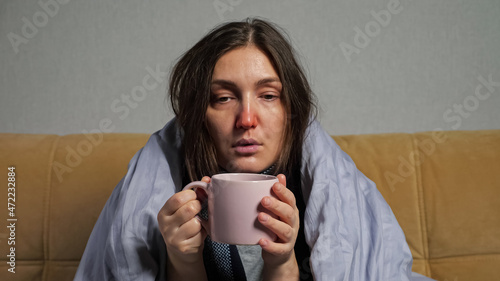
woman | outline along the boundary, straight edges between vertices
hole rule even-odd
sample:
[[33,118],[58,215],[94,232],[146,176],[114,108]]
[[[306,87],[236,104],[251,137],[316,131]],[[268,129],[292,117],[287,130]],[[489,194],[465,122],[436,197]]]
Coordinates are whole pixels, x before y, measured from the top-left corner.
[[[421,278],[411,274],[412,257],[403,234],[392,213],[373,183],[358,171],[352,161],[314,121],[313,97],[307,81],[288,42],[277,27],[263,20],[249,19],[243,22],[227,23],[211,31],[182,57],[173,69],[170,82],[170,95],[176,118],[152,136],[144,148],[135,155],[130,164],[128,173],[113,192],[95,226],[74,280],[306,280],[407,280]],[[278,216],[274,219],[262,212],[258,217],[259,221],[277,235],[277,241],[261,239],[258,246],[248,247],[222,244],[211,241],[195,216],[203,210],[193,190],[180,191],[185,184],[201,178],[208,183],[210,176],[222,172],[268,173],[278,175],[279,182],[272,187],[276,197],[264,197],[260,204]]]
[[[187,175],[191,181],[223,171],[259,173],[268,169],[275,174],[280,173],[291,174],[300,157],[303,138],[313,106],[311,91],[289,45],[279,32],[268,23],[260,20],[249,22],[230,23],[210,33],[183,56],[174,69],[171,79],[170,89],[172,104],[184,136],[183,143]],[[167,272],[178,279],[195,280],[205,273],[202,251],[206,234],[194,216],[202,209],[194,191],[184,191],[176,194],[168,200],[158,216],[159,226],[164,238],[169,256]],[[259,218],[262,224],[268,227],[281,238],[277,241],[260,240],[259,244],[263,250],[263,275],[265,279],[272,276],[280,276],[286,280],[297,279],[299,275],[294,249],[299,227],[299,214],[292,191],[286,188],[286,176],[280,175],[280,184],[273,187],[280,200],[269,197],[263,198],[262,204],[279,217],[289,219],[277,220],[262,213]],[[192,271],[188,263],[195,263],[199,270]]]

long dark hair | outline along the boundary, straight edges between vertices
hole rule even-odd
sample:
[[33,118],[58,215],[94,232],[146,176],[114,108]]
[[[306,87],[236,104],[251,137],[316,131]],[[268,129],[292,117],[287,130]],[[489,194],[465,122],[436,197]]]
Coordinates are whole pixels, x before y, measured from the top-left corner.
[[216,150],[206,125],[206,111],[209,105],[212,75],[216,63],[225,53],[236,48],[250,45],[254,45],[267,55],[274,67],[282,83],[282,102],[287,113],[281,151],[274,170],[275,174],[291,172],[293,164],[299,163],[304,135],[309,122],[316,114],[314,96],[304,73],[295,56],[295,52],[286,37],[286,33],[277,26],[265,20],[253,18],[249,18],[243,21],[225,23],[215,28],[184,54],[173,68],[170,78],[169,90],[171,105],[184,134],[183,140],[184,158],[189,180],[197,180],[206,175],[211,176],[220,170],[216,160]]

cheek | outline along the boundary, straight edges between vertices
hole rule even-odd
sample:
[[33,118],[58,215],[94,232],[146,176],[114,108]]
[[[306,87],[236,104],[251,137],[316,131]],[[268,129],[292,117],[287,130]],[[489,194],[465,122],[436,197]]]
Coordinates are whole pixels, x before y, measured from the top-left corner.
[[286,122],[285,121],[286,116],[285,118],[284,110],[280,110],[278,109],[273,112],[273,113],[268,120],[270,121],[269,124],[269,129],[274,139],[279,142],[283,136]]
[[213,140],[214,140],[216,147],[220,145],[226,138],[225,135],[226,129],[224,128],[228,125],[226,125],[223,119],[212,116],[207,116],[207,128],[210,135]]

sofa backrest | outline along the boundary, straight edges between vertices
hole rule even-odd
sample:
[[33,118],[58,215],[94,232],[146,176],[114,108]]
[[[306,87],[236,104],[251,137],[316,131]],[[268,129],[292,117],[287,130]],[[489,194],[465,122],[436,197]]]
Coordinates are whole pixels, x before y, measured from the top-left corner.
[[[143,134],[65,135],[67,136],[40,135],[0,134],[0,152],[3,172],[1,176],[3,184],[7,182],[7,166],[15,166],[16,178],[16,205],[15,214],[18,219],[15,232],[16,241],[15,247],[16,263],[15,274],[9,273],[6,254],[10,247],[5,239],[0,236],[0,280],[72,280],[93,227],[107,199],[115,186],[125,174],[127,170],[127,164],[134,154],[146,143],[148,136]],[[6,189],[0,193],[0,202],[8,202]],[[4,203],[3,213],[8,208]]]
[[[500,274],[500,175],[500,130],[434,133],[361,135],[333,137],[337,142],[353,159],[360,170],[377,184],[378,188],[391,207],[404,231],[414,258],[413,270],[440,280],[456,281],[467,280],[496,280]],[[10,246],[8,242],[12,232],[7,228],[0,232],[0,280],[72,280],[90,233],[107,199],[115,186],[125,174],[129,160],[146,142],[149,136],[142,134],[87,134],[59,136],[43,135],[0,134],[0,160],[4,170],[1,177],[4,183],[8,182],[8,167],[15,167],[15,204],[14,217],[17,221],[4,220],[4,224],[15,222],[15,274],[9,273]],[[0,194],[0,202],[4,202],[4,217],[7,217],[7,187]]]
[[482,131],[462,131],[430,132],[410,134],[390,134],[345,136],[335,137],[336,141],[352,158],[360,170],[377,184],[377,187],[389,204],[404,231],[414,259],[413,270],[440,281],[491,280],[499,280],[500,272],[500,130],[484,130]]

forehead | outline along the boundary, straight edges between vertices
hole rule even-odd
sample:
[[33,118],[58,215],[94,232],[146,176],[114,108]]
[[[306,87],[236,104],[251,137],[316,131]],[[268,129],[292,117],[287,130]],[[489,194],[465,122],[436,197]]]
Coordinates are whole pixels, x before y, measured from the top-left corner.
[[212,80],[219,79],[231,80],[246,79],[253,79],[274,78],[280,81],[277,73],[268,57],[258,48],[252,45],[241,47],[232,50],[223,55],[216,63],[212,77]]

